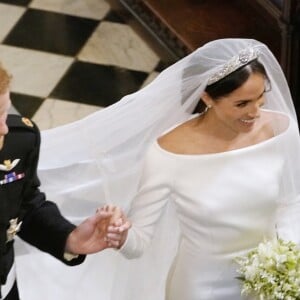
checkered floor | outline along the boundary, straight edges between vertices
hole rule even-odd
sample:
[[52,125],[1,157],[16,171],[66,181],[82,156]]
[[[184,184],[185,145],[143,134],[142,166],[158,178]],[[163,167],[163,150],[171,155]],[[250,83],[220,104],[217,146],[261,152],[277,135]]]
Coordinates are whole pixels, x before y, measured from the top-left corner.
[[11,95],[13,106],[20,114],[32,118],[41,129],[51,128],[83,117],[92,112],[118,101],[121,97],[138,89],[153,79],[161,70],[161,59],[154,49],[112,10],[108,1],[101,0],[0,0],[0,60],[13,76]]

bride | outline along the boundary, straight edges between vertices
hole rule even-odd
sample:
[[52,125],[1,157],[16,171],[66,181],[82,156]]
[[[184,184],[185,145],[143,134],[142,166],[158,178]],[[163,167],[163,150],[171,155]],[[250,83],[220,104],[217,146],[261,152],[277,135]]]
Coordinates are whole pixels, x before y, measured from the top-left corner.
[[[120,252],[126,258],[142,257],[131,261],[125,259],[115,251],[107,251],[91,257],[77,270],[68,270],[24,245],[20,245],[17,263],[23,299],[39,299],[40,292],[47,290],[50,299],[89,299],[222,300],[243,300],[233,259],[254,248],[263,240],[277,235],[299,243],[299,207],[300,149],[297,120],[288,87],[279,64],[265,45],[254,40],[240,39],[224,39],[210,42],[164,71],[150,85],[115,104],[80,121],[43,133],[40,167],[40,177],[49,198],[57,202],[65,216],[76,222],[97,207],[109,203],[121,206],[128,214],[133,226],[128,233],[119,234],[116,228],[110,228],[108,238],[121,240]],[[31,287],[33,275],[35,288]]]

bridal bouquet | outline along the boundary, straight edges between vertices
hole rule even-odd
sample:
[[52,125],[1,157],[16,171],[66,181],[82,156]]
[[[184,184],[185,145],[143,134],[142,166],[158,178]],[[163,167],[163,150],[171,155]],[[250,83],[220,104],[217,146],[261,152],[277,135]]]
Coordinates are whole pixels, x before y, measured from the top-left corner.
[[292,242],[283,241],[282,239],[274,239],[274,240],[262,242],[253,250],[244,256],[235,258],[239,266],[237,272],[241,275],[237,278],[242,280],[243,284],[241,293],[247,295],[254,295],[261,300],[293,300],[300,299],[300,249]]

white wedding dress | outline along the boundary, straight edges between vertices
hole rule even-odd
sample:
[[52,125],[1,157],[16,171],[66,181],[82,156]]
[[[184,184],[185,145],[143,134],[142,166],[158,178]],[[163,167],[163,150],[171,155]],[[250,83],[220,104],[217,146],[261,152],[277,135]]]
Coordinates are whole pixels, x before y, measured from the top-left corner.
[[[282,146],[298,138],[297,124],[291,118],[289,122],[281,122],[275,137],[252,146],[222,153],[202,155],[178,155],[165,151],[155,142],[148,150],[139,194],[133,202],[129,218],[134,222],[126,243],[119,252],[130,259],[145,252],[141,258],[132,260],[125,259],[116,251],[109,250],[93,255],[88,256],[84,264],[72,268],[65,266],[50,256],[34,249],[26,243],[21,243],[17,249],[17,268],[20,291],[24,300],[39,300],[42,293],[45,300],[78,300],[83,298],[87,300],[166,300],[238,300],[247,298],[240,295],[241,289],[234,258],[257,246],[265,238],[271,238],[277,233],[285,239],[300,241],[299,226],[300,205],[298,199],[282,199],[286,192],[281,190],[281,176],[285,166],[285,160],[282,154]],[[71,201],[61,202],[60,207],[67,216],[74,211],[78,214],[89,208],[89,203],[78,197],[82,211],[78,211],[77,197],[72,197]],[[54,179],[62,172],[58,168],[58,173],[54,172]],[[181,236],[178,244],[178,222]],[[155,237],[147,250],[153,232]],[[290,150],[297,149],[291,144]],[[67,217],[75,222],[76,218]],[[70,202],[69,209],[64,208]],[[276,218],[279,211],[280,219]],[[175,223],[175,217],[180,221]]]
[[234,258],[244,254],[255,247],[266,238],[273,238],[276,233],[276,226],[284,228],[284,224],[278,224],[277,218],[279,195],[280,178],[284,165],[284,160],[276,150],[278,144],[284,143],[285,138],[292,130],[290,125],[284,132],[270,139],[255,145],[222,153],[199,155],[184,155],[171,153],[161,148],[157,142],[152,145],[148,151],[139,194],[134,201],[130,216],[133,226],[129,233],[127,240],[120,251],[126,258],[133,258],[141,255],[147,246],[155,229],[155,225],[168,201],[174,205],[179,221],[181,236],[177,255],[169,274],[166,295],[167,300],[231,300],[246,299],[241,297],[241,287],[236,270],[237,268]]
[[[83,264],[71,268],[23,242],[16,243],[16,260],[18,283],[22,300],[47,300],[171,300],[240,300],[240,282],[236,279],[237,273],[234,258],[257,246],[265,238],[273,237],[277,232],[281,237],[300,243],[300,208],[298,196],[300,192],[300,142],[295,110],[284,75],[276,59],[265,45],[253,40],[241,39],[224,39],[208,43],[164,71],[153,81],[143,89],[125,97],[115,104],[74,123],[42,132],[41,154],[38,173],[42,183],[41,189],[46,192],[48,199],[55,201],[66,218],[77,224],[95,212],[97,208],[109,203],[118,205],[127,213],[135,197],[130,216],[134,224],[127,241],[120,251],[126,257],[135,257],[144,252],[140,259],[128,260],[114,250],[107,250],[87,257]],[[266,101],[264,107],[283,116],[271,124],[274,134],[273,138],[252,146],[223,153],[203,155],[176,155],[163,150],[154,141],[167,129],[189,119],[210,79],[224,71],[240,65],[244,61],[246,49],[259,51],[259,61],[265,66],[272,89],[265,95]],[[148,154],[142,182],[140,178],[146,150]],[[142,190],[135,199],[140,181]],[[148,249],[146,249],[153,232],[154,236]]]

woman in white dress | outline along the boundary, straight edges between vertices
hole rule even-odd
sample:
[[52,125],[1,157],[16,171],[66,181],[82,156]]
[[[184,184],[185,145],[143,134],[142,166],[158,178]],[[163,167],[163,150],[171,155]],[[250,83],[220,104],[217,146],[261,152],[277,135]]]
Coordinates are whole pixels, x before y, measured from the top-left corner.
[[[157,222],[168,201],[174,206],[180,227],[180,241],[175,259],[169,277],[166,300],[236,300],[241,299],[241,286],[237,278],[235,258],[251,250],[266,238],[273,238],[281,228],[277,216],[278,201],[280,197],[280,185],[284,167],[284,158],[277,148],[296,133],[287,115],[263,109],[266,100],[265,95],[271,87],[267,74],[263,66],[258,60],[259,53],[249,47],[235,62],[233,68],[212,77],[201,97],[202,112],[167,132],[151,145],[147,154],[138,193],[133,202],[129,215],[132,225],[126,240],[124,235],[120,252],[128,258],[138,257],[144,252],[151,239]],[[115,232],[112,227],[108,236],[113,238]],[[273,124],[281,124],[275,133]],[[189,71],[182,76],[191,76]]]
[[[29,278],[35,276],[35,284],[50,295],[47,299],[69,300],[73,299],[130,300],[237,300],[242,299],[234,258],[257,246],[265,238],[273,238],[276,234],[299,243],[300,147],[297,120],[293,104],[284,75],[276,59],[265,45],[254,40],[240,39],[225,39],[210,42],[164,71],[150,84],[143,89],[126,97],[117,103],[82,120],[43,133],[40,168],[40,178],[49,197],[57,202],[62,212],[72,221],[78,222],[92,210],[106,203],[113,203],[128,211],[132,227],[128,234],[119,234],[115,228],[110,228],[109,239],[120,240],[120,252],[127,258],[142,256],[134,260],[128,260],[112,250],[94,256],[75,273],[69,274],[66,270],[27,248],[19,250],[30,254],[19,256],[20,293],[24,300],[39,300],[37,288],[33,290]],[[48,288],[54,285],[58,275],[62,283],[54,291]],[[193,114],[196,107],[200,105],[200,113]],[[74,285],[82,288],[69,289]]]

